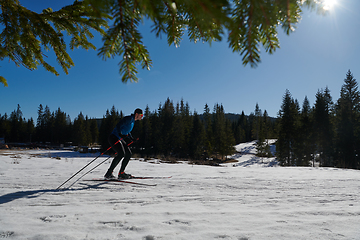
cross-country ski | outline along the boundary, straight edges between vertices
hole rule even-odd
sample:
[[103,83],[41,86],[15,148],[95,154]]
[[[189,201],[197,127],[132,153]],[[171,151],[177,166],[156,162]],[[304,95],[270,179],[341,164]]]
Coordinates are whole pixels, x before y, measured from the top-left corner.
[[125,183],[137,185],[148,186],[157,186],[157,184],[142,183],[138,182],[131,181],[127,180],[115,179],[117,178],[111,179],[100,178],[97,178],[93,179],[87,179],[83,181],[87,181],[102,182],[106,182],[121,183]]

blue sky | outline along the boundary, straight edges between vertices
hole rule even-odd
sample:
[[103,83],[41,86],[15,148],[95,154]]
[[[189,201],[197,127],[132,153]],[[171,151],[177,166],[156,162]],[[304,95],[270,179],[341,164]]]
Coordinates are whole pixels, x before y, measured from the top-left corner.
[[[46,71],[41,66],[38,70],[30,71],[5,60],[0,63],[0,74],[7,79],[9,87],[0,86],[0,115],[9,114],[20,104],[24,119],[32,117],[36,123],[38,105],[49,106],[51,113],[59,108],[73,119],[81,112],[91,118],[101,118],[113,105],[127,115],[132,113],[135,108],[144,108],[148,105],[151,111],[155,110],[169,98],[176,104],[182,100],[189,103],[191,111],[202,113],[206,102],[212,110],[215,103],[223,104],[225,111],[229,113],[240,113],[244,111],[246,115],[254,111],[257,102],[262,111],[266,110],[270,116],[276,117],[281,105],[284,94],[287,88],[301,105],[306,95],[313,107],[317,90],[328,87],[335,102],[338,98],[346,73],[350,69],[356,79],[360,79],[359,57],[360,53],[360,13],[360,0],[337,0],[336,4],[326,17],[306,10],[295,32],[287,36],[279,29],[280,48],[271,56],[263,50],[261,54],[262,61],[257,68],[242,65],[241,56],[232,52],[225,40],[219,43],[213,43],[211,47],[206,43],[191,43],[185,37],[179,48],[168,46],[166,38],[160,39],[151,33],[150,24],[146,23],[141,27],[144,40],[153,61],[153,66],[150,71],[139,69],[139,83],[122,83],[118,70],[118,59],[103,61],[97,55],[97,51],[79,49],[69,52],[75,64],[69,71],[68,76],[63,72],[50,53],[48,61],[54,65],[60,74],[58,77]],[[35,11],[39,11],[50,6],[55,10],[73,1],[20,0],[23,5]],[[101,41],[99,37],[93,40],[97,47],[101,47]]]

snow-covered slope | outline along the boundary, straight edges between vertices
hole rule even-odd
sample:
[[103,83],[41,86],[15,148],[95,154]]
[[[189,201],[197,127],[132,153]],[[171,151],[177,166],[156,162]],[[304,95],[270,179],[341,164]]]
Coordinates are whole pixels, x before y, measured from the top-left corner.
[[[245,154],[256,154],[256,140],[254,140],[254,141],[246,143],[241,143],[235,146],[236,151]],[[273,154],[275,153],[275,147],[274,145],[276,141],[276,139],[268,139],[267,142],[270,146],[270,148]]]
[[[238,162],[238,163],[233,164],[230,166],[237,167],[235,166],[248,167],[269,167],[278,166],[278,162],[276,161],[275,157],[271,158],[260,158],[255,156],[256,152],[256,141],[252,141],[252,142],[237,144],[235,147],[237,153],[231,156],[233,158],[239,161]],[[275,146],[274,144],[276,140],[274,139],[270,139],[269,138],[268,143],[270,145],[270,149],[273,155],[275,155]]]
[[[248,155],[238,156],[239,162],[225,167],[216,167],[192,165],[184,163],[177,164],[151,163],[140,160],[132,160],[127,169],[132,175],[151,176],[173,176],[169,179],[133,180],[138,182],[158,184],[154,187],[117,183],[89,182],[80,180],[69,189],[59,191],[53,190],[97,155],[84,155],[71,152],[41,151],[0,151],[0,238],[13,239],[47,240],[52,239],[82,240],[129,239],[232,239],[250,240],[313,239],[360,239],[359,221],[360,217],[360,172],[353,170],[326,168],[295,168],[269,167],[254,156],[252,161],[244,160]],[[83,179],[89,179],[102,176],[110,165],[108,161]],[[96,163],[105,159],[101,157]]]

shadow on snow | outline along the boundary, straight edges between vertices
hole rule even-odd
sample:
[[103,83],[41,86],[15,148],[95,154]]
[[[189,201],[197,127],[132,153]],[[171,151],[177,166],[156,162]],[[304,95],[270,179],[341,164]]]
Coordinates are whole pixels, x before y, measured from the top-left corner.
[[[236,163],[236,164],[233,165],[236,167],[246,167],[250,166],[257,165],[265,167],[273,167],[278,166],[278,163],[276,159],[274,158],[264,158],[253,156],[249,159],[249,160]],[[238,158],[242,156],[242,154],[238,154],[234,157]]]
[[71,189],[67,188],[56,190],[58,189],[49,189],[37,190],[21,191],[10,193],[0,196],[0,205],[3,204],[11,202],[18,199],[25,198],[31,199],[32,198],[37,198],[47,193],[61,193],[72,192],[81,190],[85,190],[94,188],[98,188],[105,183],[98,183],[94,184],[81,184],[86,186],[81,188],[75,189]]

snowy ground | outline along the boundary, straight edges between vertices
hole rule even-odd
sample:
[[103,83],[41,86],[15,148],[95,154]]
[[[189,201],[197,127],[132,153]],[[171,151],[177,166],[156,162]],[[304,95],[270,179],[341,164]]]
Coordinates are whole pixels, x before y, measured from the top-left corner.
[[[160,163],[156,160],[149,162],[138,160],[132,160],[127,169],[130,174],[144,176],[173,176],[169,179],[132,180],[143,183],[158,184],[154,187],[127,184],[79,181],[67,190],[56,191],[55,188],[93,159],[96,155],[88,155],[71,152],[45,151],[38,150],[26,151],[0,151],[0,238],[13,239],[47,240],[58,239],[100,240],[105,239],[217,239],[256,240],[307,239],[360,239],[359,223],[360,219],[360,171],[329,168],[289,168],[277,167],[275,159],[259,159],[253,155],[253,144],[244,144],[236,148],[243,153],[235,154],[239,162],[220,167],[190,165],[185,163],[175,164]],[[89,179],[102,176],[109,166],[108,161],[83,179]],[[103,161],[103,156],[95,162]]]

